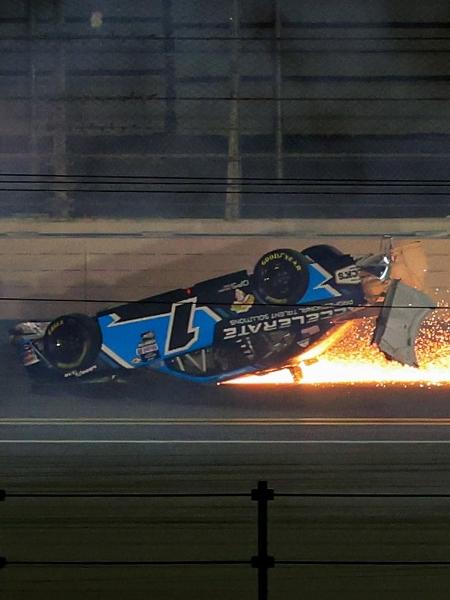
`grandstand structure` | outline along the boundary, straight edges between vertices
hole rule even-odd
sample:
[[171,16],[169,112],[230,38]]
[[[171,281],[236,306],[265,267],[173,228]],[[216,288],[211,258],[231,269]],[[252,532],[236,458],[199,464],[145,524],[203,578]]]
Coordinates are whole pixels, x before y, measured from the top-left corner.
[[450,213],[450,23],[447,2],[413,3],[403,0],[340,3],[290,0],[134,0],[128,3],[121,0],[1,0],[0,9],[0,212],[2,216],[43,214],[62,217],[254,218],[445,217]]

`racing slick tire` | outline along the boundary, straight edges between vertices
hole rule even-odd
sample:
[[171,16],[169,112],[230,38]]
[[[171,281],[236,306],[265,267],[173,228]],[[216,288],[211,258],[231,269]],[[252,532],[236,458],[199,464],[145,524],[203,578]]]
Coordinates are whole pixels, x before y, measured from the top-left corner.
[[260,258],[255,267],[254,272],[254,286],[261,300],[268,304],[292,304],[297,302],[305,293],[307,289],[309,281],[308,266],[308,260],[302,253],[291,249],[277,249],[267,253]]
[[61,316],[50,323],[47,328],[43,340],[45,358],[57,369],[64,372],[84,369],[93,365],[101,348],[102,338],[100,330],[96,321],[87,315],[75,313]]

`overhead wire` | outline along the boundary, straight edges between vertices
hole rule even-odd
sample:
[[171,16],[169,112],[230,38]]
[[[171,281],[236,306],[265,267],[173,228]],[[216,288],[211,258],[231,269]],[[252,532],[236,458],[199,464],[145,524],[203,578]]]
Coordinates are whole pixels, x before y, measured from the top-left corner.
[[106,193],[110,194],[117,193],[142,194],[146,193],[157,194],[204,194],[225,193],[235,195],[290,195],[301,196],[329,195],[338,196],[342,195],[349,196],[415,196],[442,196],[449,197],[450,192],[412,192],[408,191],[404,192],[390,192],[380,191],[376,192],[358,191],[312,190],[284,190],[280,191],[274,190],[207,190],[201,189],[197,190],[163,189],[109,189],[87,188],[72,188],[68,187],[62,188],[12,188],[0,186],[0,192],[60,192],[83,193]]
[[[379,179],[337,178],[280,178],[192,176],[119,175],[100,175],[5,173],[0,173],[0,192],[56,192],[89,193],[169,194],[196,195],[220,193],[250,195],[276,195],[293,196],[339,195],[352,196],[356,195],[373,196],[449,196],[449,191],[429,191],[429,189],[450,187],[450,180]],[[393,191],[354,189],[355,188],[397,188]],[[421,191],[402,190],[402,188],[427,188]],[[187,189],[178,189],[183,185]],[[237,189],[229,189],[234,185]]]
[[[11,297],[6,296],[0,297],[0,301],[22,302],[35,302],[82,303],[93,304],[106,303],[115,304],[148,305],[171,306],[175,302],[168,300],[157,300],[153,298],[148,298],[139,300],[121,299],[96,299],[74,298],[51,298],[47,297],[39,298],[33,298]],[[295,308],[299,309],[306,308],[325,308],[336,307],[352,309],[353,308],[361,308],[378,309],[382,307],[386,308],[413,309],[429,309],[450,310],[450,306],[444,306],[440,304],[434,307],[424,305],[411,307],[410,305],[380,305],[357,304],[341,306],[330,303],[323,303],[319,304],[315,303],[295,304],[284,303],[282,304],[259,302],[254,301],[249,307],[259,307],[257,306],[272,307],[278,310],[282,310],[286,308]],[[216,307],[230,307],[230,302],[225,302],[209,301],[204,298],[200,298],[195,304],[202,305],[206,304]]]
[[[385,178],[381,179],[361,178],[326,178],[272,177],[254,177],[245,176],[239,177],[217,176],[151,175],[114,175],[92,174],[24,173],[20,172],[0,173],[0,181],[2,177],[30,178],[43,177],[47,178],[70,179],[101,179],[110,180],[114,182],[118,179],[132,180],[159,181],[200,181],[226,183],[230,181],[243,182],[254,182],[253,185],[261,183],[271,182],[275,183],[282,182],[300,184],[332,184],[345,185],[349,184],[382,185],[450,185],[450,179],[419,179]],[[12,183],[9,179],[5,183]]]
[[322,42],[333,41],[408,41],[450,41],[450,36],[434,35],[375,35],[369,36],[353,35],[341,36],[331,35],[327,36],[299,35],[286,35],[285,32],[287,28],[285,23],[283,35],[241,35],[237,36],[229,35],[178,35],[164,36],[152,34],[144,34],[128,35],[111,33],[93,34],[79,34],[75,33],[67,34],[43,34],[21,35],[3,35],[1,41],[14,42],[26,42],[33,41],[54,42],[91,41],[95,42],[102,41],[135,41],[144,42],[177,41],[194,41],[219,42],[226,41],[255,42],[314,41]]
[[[28,94],[22,95],[12,95],[2,99],[3,102],[10,101],[48,101],[53,103],[62,102],[66,103],[83,101],[100,102],[109,101],[118,102],[135,101],[133,102],[170,101],[215,102],[219,101],[266,102],[298,102],[302,101],[309,102],[335,102],[339,101],[368,102],[415,102],[419,101],[434,102],[445,102],[450,99],[450,95],[440,96],[421,96],[397,97],[375,96],[352,97],[338,96],[329,97],[301,96],[236,96],[232,95],[222,96],[193,96],[142,94],[138,95],[132,94],[122,95],[118,94],[114,95],[53,95],[38,93],[32,96]],[[364,83],[375,83],[379,80],[375,77],[355,77],[350,81],[359,82],[364,79]],[[418,78],[412,77],[405,79],[397,79],[403,83],[415,83]],[[313,82],[327,82],[327,78],[317,77],[312,77]],[[435,81],[449,83],[450,76],[446,76]],[[336,78],[335,81],[348,81],[342,78]],[[426,82],[431,78],[425,78]]]

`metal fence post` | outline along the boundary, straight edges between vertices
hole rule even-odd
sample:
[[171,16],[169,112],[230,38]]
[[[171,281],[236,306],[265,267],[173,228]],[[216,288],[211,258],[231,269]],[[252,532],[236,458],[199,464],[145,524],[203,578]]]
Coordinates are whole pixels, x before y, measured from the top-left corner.
[[231,79],[231,92],[228,145],[227,172],[227,183],[225,199],[225,219],[230,220],[239,219],[241,210],[240,202],[241,180],[240,135],[239,121],[240,117],[239,95],[240,81],[240,66],[239,62],[240,58],[240,17],[241,11],[240,0],[233,0],[232,6],[231,29],[232,36],[231,57],[230,73]]
[[259,481],[257,488],[252,490],[251,499],[257,502],[258,518],[258,554],[251,559],[251,567],[258,569],[258,600],[268,600],[268,569],[274,567],[275,562],[274,557],[268,555],[268,501],[275,499],[273,489],[269,489],[266,481]]

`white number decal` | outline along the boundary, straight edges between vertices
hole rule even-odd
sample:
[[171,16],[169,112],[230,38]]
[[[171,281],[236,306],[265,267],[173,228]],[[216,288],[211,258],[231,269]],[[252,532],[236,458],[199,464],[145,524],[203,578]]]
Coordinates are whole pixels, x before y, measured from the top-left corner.
[[189,298],[189,299],[173,304],[172,307],[168,326],[165,351],[165,354],[171,354],[189,349],[198,339],[199,333],[199,328],[193,326],[197,298]]

